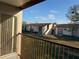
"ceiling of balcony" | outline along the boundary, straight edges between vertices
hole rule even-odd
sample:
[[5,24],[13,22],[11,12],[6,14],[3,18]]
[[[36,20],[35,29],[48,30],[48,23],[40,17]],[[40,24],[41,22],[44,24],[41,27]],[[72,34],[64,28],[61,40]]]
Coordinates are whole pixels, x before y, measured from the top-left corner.
[[23,8],[31,6],[38,3],[42,1],[45,1],[43,0],[0,0],[0,2],[1,2],[14,6]]
[[27,2],[31,1],[29,0],[0,0],[2,2],[15,6],[19,7],[20,6]]

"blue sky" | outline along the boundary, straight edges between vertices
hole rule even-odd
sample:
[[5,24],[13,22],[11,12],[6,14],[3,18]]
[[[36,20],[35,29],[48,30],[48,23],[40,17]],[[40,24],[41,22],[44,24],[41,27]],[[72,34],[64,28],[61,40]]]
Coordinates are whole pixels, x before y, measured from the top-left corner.
[[70,22],[66,16],[67,13],[69,8],[70,7],[76,4],[79,4],[79,0],[47,0],[43,2],[33,6],[26,9],[24,9],[23,14],[23,21],[25,21],[29,23],[54,23],[55,22],[60,24],[61,23],[66,23]]

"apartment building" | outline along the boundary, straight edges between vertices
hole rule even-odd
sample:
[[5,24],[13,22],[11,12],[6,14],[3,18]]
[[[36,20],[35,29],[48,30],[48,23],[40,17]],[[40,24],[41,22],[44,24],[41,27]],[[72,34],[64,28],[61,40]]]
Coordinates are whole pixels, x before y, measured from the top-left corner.
[[57,35],[63,35],[70,36],[79,37],[79,24],[58,24],[57,26],[56,24],[55,33]]
[[23,10],[22,12],[23,9],[31,6],[43,1],[44,0],[0,0],[0,59],[20,59],[20,56],[18,55],[21,55],[21,39],[22,25],[22,18]]
[[32,24],[28,24],[26,25],[26,29],[27,31],[34,32],[40,34],[47,35],[51,35],[52,34],[52,30],[53,24],[51,23],[34,23]]

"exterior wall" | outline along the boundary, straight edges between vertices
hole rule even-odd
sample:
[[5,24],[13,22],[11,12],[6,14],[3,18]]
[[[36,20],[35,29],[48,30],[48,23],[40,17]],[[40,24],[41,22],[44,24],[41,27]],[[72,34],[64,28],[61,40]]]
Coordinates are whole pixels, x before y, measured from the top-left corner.
[[55,28],[55,35],[58,35],[58,28]]
[[35,26],[31,25],[31,30],[32,28],[33,32],[38,32],[39,31],[39,27],[37,26]]
[[55,34],[58,35],[67,35],[71,36],[71,31],[67,28],[57,27],[55,30]]
[[79,27],[77,30],[77,37],[79,37]]
[[26,28],[27,31],[30,31],[30,25],[27,25]]
[[[71,28],[68,28],[56,27],[55,31],[55,35],[61,35],[59,33],[61,28],[63,30],[61,31],[62,33],[62,35],[72,36],[72,30],[69,29]],[[75,37],[79,37],[79,28],[77,28],[73,30],[73,36]]]
[[34,32],[39,32],[39,27],[37,26],[32,26]]
[[26,29],[27,31],[31,31],[32,28],[33,32],[39,32],[39,27],[37,26],[32,25],[28,24],[30,25],[26,25]]
[[[26,29],[30,31],[31,30],[34,32],[38,32],[38,34],[49,35],[51,34],[52,30],[53,24],[49,24],[48,26],[48,24],[44,26],[41,26],[37,25],[39,26],[31,25],[29,23],[29,26],[28,24],[26,28],[28,28]],[[39,32],[39,28],[41,28],[40,30]],[[42,33],[40,33],[41,31],[42,29]]]
[[78,27],[76,34],[77,37],[79,37],[79,29]]
[[[0,2],[0,14],[2,13],[2,14],[8,14],[8,15],[16,16],[17,18],[16,18],[16,21],[17,21],[17,27],[16,28],[17,28],[17,33],[16,34],[21,33],[21,30],[22,30],[22,11],[20,11],[21,10],[14,7]],[[16,47],[17,50],[16,50],[18,54],[21,54],[20,52],[21,52],[21,35],[20,35],[17,37],[17,46]],[[20,12],[19,11],[20,11]],[[19,13],[18,13],[19,12]]]
[[[66,35],[71,36],[72,34],[71,30],[68,28],[63,28],[63,35]],[[66,29],[66,30],[65,31],[65,29]]]
[[49,24],[49,27],[46,32],[45,35],[51,35],[52,34],[52,30],[53,24]]
[[[17,18],[17,33],[16,34],[22,33],[22,12],[24,11],[21,11],[15,15]],[[18,35],[17,40],[17,44],[16,49],[18,50],[16,50],[18,54],[21,54],[21,35]]]
[[55,35],[59,35],[62,36],[63,32],[63,28],[59,27],[56,27],[55,31]]
[[42,34],[46,34],[45,33],[47,29],[47,25],[43,27],[42,28]]
[[79,28],[77,28],[74,32],[74,36],[77,37],[79,37]]

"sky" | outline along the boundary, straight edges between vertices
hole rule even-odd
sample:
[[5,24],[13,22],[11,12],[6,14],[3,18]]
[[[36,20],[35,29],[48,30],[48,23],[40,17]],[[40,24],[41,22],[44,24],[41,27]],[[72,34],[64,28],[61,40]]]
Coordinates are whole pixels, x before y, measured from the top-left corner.
[[47,0],[43,2],[35,5],[31,7],[24,9],[23,14],[23,21],[26,21],[28,23],[56,23],[60,24],[65,23],[69,23],[70,21],[66,16],[67,13],[69,8],[74,5],[75,5],[79,4],[79,0]]

